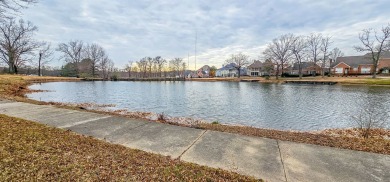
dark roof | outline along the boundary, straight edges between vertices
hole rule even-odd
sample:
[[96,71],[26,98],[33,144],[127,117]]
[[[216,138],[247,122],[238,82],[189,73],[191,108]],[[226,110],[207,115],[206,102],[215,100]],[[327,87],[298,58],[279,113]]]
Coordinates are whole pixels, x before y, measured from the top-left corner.
[[259,68],[263,67],[263,63],[259,61],[255,61],[250,65],[249,64],[248,68]]
[[[301,68],[303,69],[314,66],[317,64],[313,62],[301,62]],[[293,66],[292,70],[293,69],[294,70],[298,70],[299,68],[298,67],[298,63],[294,63]]]
[[228,64],[223,66],[222,68],[218,69],[219,70],[223,70],[236,69],[235,66],[236,68],[236,64],[234,63],[230,63]]
[[[381,54],[381,58],[390,58],[390,51],[383,51]],[[368,53],[363,56],[367,57],[371,57],[371,53]]]
[[[368,53],[362,56],[355,56],[339,57],[338,56],[337,61],[331,64],[331,67],[333,67],[340,63],[341,62],[343,62],[348,65],[352,67],[357,67],[360,65],[368,64],[372,64],[371,53]],[[388,51],[384,51],[386,52],[382,52],[381,58],[385,58],[386,59],[390,58],[390,52]]]
[[342,62],[343,62],[351,67],[358,67],[360,65],[368,64],[372,64],[372,61],[369,56],[348,56],[346,57],[338,57],[336,62],[335,62],[331,64],[331,67],[333,67],[337,65]]

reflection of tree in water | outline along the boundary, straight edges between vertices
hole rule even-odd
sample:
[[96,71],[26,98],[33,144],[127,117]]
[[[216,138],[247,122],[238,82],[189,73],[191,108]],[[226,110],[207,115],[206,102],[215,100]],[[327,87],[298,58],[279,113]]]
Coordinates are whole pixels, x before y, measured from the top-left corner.
[[389,102],[386,96],[383,95],[384,92],[377,92],[381,90],[380,89],[369,87],[364,95],[360,95],[359,100],[354,101],[360,103],[356,104],[356,108],[357,107],[354,114],[352,116],[353,126],[361,129],[362,135],[363,137],[368,138],[372,129],[375,128],[389,128]]

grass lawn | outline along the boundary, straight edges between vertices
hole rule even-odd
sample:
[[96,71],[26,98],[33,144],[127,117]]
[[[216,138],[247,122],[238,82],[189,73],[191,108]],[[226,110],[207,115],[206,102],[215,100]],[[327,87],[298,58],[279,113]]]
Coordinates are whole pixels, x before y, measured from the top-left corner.
[[54,128],[33,122],[11,117],[0,115],[0,181],[259,181],[253,178],[226,171],[173,160],[167,157],[131,149],[118,145],[110,144],[106,142],[89,137],[82,136],[69,131]]

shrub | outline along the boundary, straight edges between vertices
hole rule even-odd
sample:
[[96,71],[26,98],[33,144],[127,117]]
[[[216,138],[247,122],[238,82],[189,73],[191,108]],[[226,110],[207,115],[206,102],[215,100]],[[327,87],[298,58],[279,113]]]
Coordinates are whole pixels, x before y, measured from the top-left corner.
[[352,116],[353,120],[357,126],[363,138],[369,138],[371,134],[371,131],[376,128],[383,128],[386,124],[389,118],[388,112],[378,107],[375,107],[367,105],[359,112],[357,116]]
[[164,112],[160,114],[158,114],[157,120],[163,122],[167,121],[166,120],[166,116],[164,114]]
[[110,79],[110,80],[115,81],[119,80],[118,79],[118,75],[115,74],[111,76]]

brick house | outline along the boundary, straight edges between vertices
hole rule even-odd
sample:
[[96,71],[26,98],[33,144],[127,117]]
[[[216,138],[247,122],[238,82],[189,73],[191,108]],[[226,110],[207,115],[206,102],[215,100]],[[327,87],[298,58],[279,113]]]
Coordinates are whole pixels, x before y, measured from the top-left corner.
[[350,56],[346,57],[339,57],[336,62],[332,63],[331,68],[332,66],[331,73],[337,75],[357,75],[372,74],[374,70],[373,71],[373,66],[372,61],[369,57],[363,56]]
[[385,59],[381,59],[378,64],[379,71],[380,73],[389,74],[390,72],[390,58],[383,58]]
[[376,71],[374,68],[370,54],[362,55],[364,56],[355,56],[339,57],[336,62],[332,63],[331,68],[331,70],[332,74],[337,75],[369,75],[374,73],[374,71],[379,72],[379,71],[383,71],[386,73],[388,73],[390,66],[390,52],[384,52],[381,57],[378,63],[378,67]]
[[[303,75],[307,75],[311,74],[312,75],[316,74],[321,73],[321,67],[317,64],[313,62],[301,62],[301,66],[302,72]],[[299,65],[298,63],[294,63],[292,68],[291,73],[293,75],[298,75],[299,73]]]

